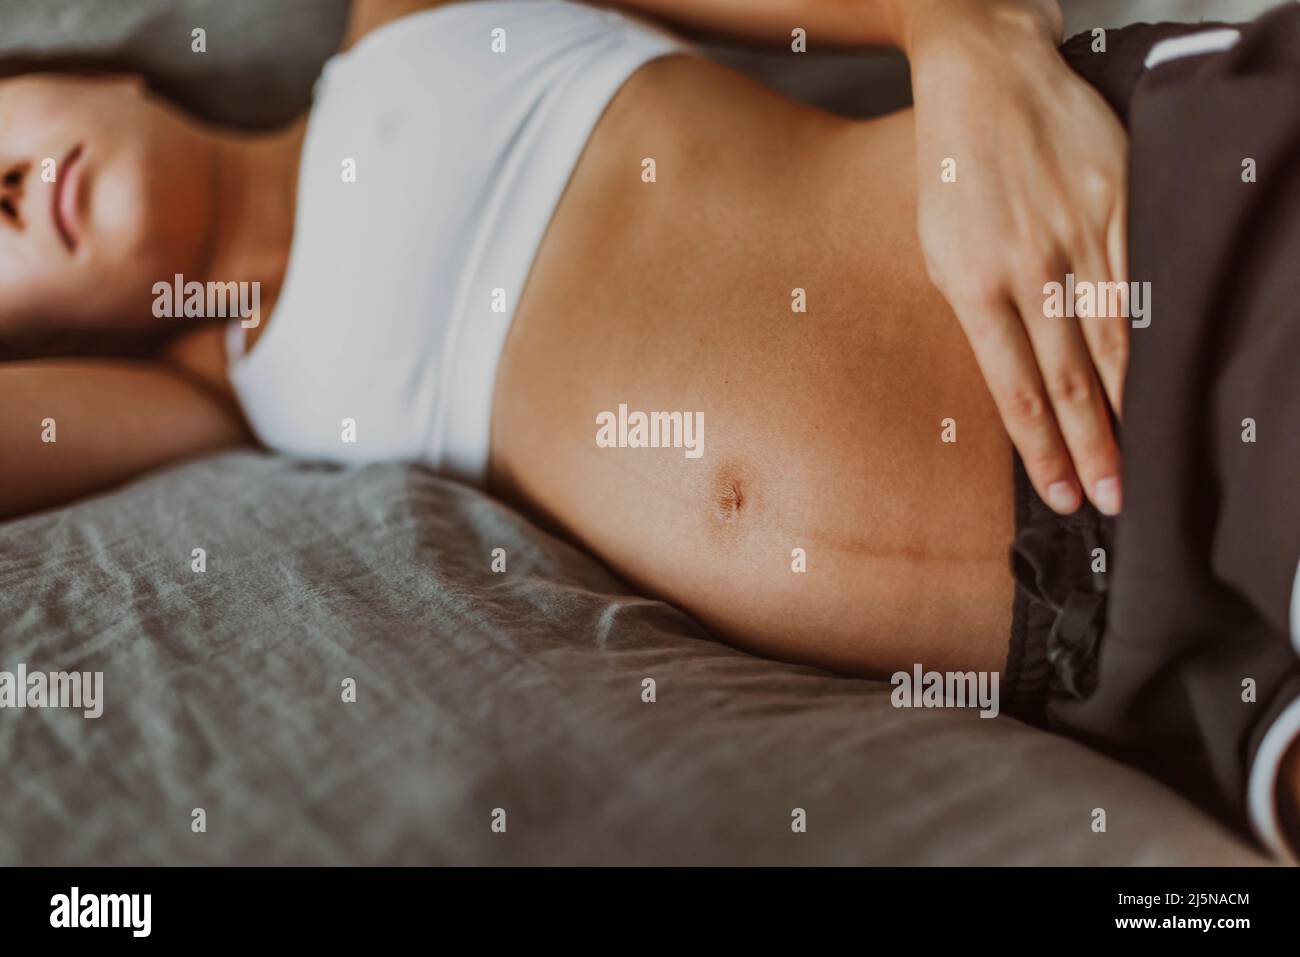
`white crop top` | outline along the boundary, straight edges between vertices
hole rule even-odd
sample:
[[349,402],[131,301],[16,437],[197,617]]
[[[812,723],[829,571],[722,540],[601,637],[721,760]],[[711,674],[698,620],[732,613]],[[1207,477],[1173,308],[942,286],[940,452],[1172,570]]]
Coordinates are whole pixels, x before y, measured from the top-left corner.
[[487,470],[493,386],[499,355],[541,238],[591,132],[609,101],[632,72],[647,61],[679,50],[679,41],[621,15],[559,0],[489,0],[442,6],[385,24],[327,63],[316,87],[302,152],[294,235],[285,280],[269,327],[246,356],[237,319],[228,338],[231,383],[254,433],[267,447],[296,456],[338,462],[392,460],[422,463],[444,474],[481,484]]

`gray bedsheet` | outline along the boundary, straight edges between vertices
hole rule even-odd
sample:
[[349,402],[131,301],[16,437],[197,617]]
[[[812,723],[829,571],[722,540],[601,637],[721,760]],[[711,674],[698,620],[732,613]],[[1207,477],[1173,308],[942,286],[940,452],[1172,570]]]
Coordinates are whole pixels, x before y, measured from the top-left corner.
[[[0,863],[722,863],[1253,862],[1253,853],[1200,812],[1138,773],[1008,718],[981,719],[971,712],[904,712],[890,707],[887,686],[761,660],[721,645],[678,609],[633,594],[597,562],[475,491],[396,465],[340,472],[250,452],[222,454],[144,479],[112,495],[0,526],[0,668],[104,671],[105,711],[97,720],[59,709],[0,712]],[[1107,833],[1091,831],[1092,810],[1107,809]],[[795,807],[807,811],[807,833],[790,830]],[[194,807],[206,811],[207,833],[190,830]],[[506,573],[490,570],[494,548],[506,549]],[[506,833],[490,830],[495,808],[506,811]],[[191,569],[194,548],[206,549],[206,572]],[[655,679],[657,701],[641,700],[646,678]],[[356,681],[356,703],[342,701],[346,678]]]

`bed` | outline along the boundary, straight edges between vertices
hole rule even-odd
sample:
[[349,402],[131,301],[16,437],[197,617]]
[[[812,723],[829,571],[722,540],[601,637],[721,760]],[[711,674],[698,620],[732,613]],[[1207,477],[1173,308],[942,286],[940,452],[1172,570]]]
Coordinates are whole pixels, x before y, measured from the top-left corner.
[[[479,492],[400,465],[340,469],[239,450],[183,463],[79,504],[0,524],[0,666],[104,673],[104,714],[95,720],[61,709],[0,711],[0,864],[1263,864],[1249,843],[1152,779],[1076,744],[1004,717],[982,721],[974,711],[895,710],[886,685],[758,659],[725,646],[679,609],[638,595],[596,560]],[[221,121],[254,127],[281,122],[306,104],[314,74],[344,28],[345,0],[264,3],[0,1],[0,57],[14,69],[68,63],[137,68],[190,108]],[[793,67],[788,57],[722,51],[719,55],[789,92],[852,114],[879,111],[906,98],[906,71],[896,57],[827,56]],[[1169,14],[1170,3],[1069,5],[1072,28],[1118,22],[1126,5],[1147,19]],[[207,30],[207,54],[190,52],[193,28]],[[1223,14],[1222,6],[1181,4],[1181,13]],[[1106,831],[1093,830],[1096,808],[1106,810]]]

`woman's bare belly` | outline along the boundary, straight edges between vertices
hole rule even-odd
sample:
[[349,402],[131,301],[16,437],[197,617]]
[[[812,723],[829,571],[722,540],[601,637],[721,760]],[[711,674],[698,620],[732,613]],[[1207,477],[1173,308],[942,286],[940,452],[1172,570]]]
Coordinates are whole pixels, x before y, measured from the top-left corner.
[[[759,653],[865,675],[925,667],[999,669],[1005,658],[1013,600],[1006,551],[1012,532],[1011,450],[960,328],[925,274],[916,235],[911,112],[861,125],[792,103],[717,65],[684,56],[653,62],[635,73],[611,104],[586,148],[538,253],[499,367],[492,425],[493,489],[583,543],[638,588],[677,603],[734,643]],[[682,448],[601,448],[596,443],[598,413],[628,410],[698,412],[703,415],[703,455],[690,459]],[[793,290],[806,290],[807,312],[792,312]],[[943,419],[955,419],[956,442],[942,442]],[[644,158],[655,160],[656,182],[642,182]]]

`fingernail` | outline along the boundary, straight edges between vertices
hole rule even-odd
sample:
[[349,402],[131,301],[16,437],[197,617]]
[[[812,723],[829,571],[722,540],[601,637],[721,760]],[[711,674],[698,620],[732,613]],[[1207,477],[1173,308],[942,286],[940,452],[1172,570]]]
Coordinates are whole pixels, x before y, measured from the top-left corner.
[[1078,507],[1078,497],[1073,483],[1063,480],[1051,484],[1048,488],[1048,504],[1055,510],[1062,513],[1073,513]]
[[1108,477],[1097,481],[1094,486],[1093,498],[1098,509],[1104,514],[1111,516],[1118,514],[1121,508],[1121,492],[1119,480],[1114,477]]

